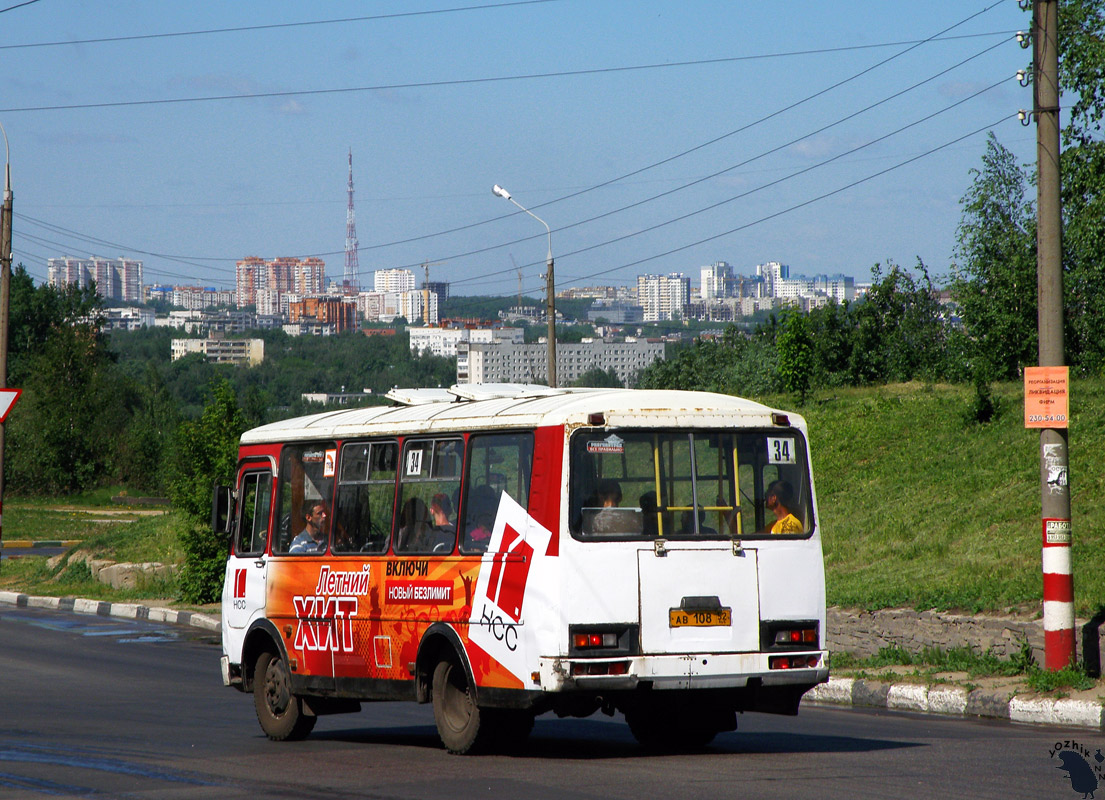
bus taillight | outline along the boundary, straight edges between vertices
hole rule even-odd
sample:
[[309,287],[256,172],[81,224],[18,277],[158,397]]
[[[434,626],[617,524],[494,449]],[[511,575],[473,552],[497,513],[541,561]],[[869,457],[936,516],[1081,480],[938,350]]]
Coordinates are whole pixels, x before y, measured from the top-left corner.
[[817,666],[820,660],[820,656],[816,654],[812,655],[782,656],[774,656],[769,658],[769,669],[773,670],[782,669],[789,669],[812,668]]
[[580,632],[573,635],[573,644],[575,648],[580,650],[605,647],[616,647],[618,643],[618,637],[616,633],[610,632]]
[[776,631],[775,644],[817,644],[817,629],[809,628],[801,629],[787,629]]
[[571,669],[571,674],[573,677],[582,676],[603,676],[608,675],[619,676],[628,674],[629,668],[629,661],[618,661],[616,662],[577,662],[572,664]]

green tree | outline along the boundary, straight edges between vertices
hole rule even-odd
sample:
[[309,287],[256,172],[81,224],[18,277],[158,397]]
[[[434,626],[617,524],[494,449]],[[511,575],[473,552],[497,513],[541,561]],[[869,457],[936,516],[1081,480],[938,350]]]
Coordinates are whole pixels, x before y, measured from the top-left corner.
[[1069,364],[1085,373],[1100,373],[1105,367],[1105,317],[1100,313],[1105,301],[1105,144],[1102,140],[1102,119],[1105,114],[1105,4],[1100,0],[1064,0],[1059,6],[1059,76],[1065,122],[1062,132],[1063,148],[1061,156],[1063,223],[1063,251],[1066,346]]
[[609,388],[622,388],[625,386],[618,377],[614,368],[612,367],[605,371],[598,367],[595,367],[582,373],[578,379],[570,384],[574,387]]
[[176,432],[173,475],[169,485],[173,505],[187,514],[191,523],[181,542],[185,557],[180,579],[182,597],[189,602],[205,603],[217,600],[220,594],[226,551],[226,542],[209,528],[213,485],[217,483],[232,484],[236,471],[239,438],[249,425],[240,408],[234,390],[227,380],[215,382],[211,391],[211,399],[198,419],[182,422]]
[[1028,178],[1011,153],[990,132],[981,169],[971,169],[972,185],[961,201],[963,215],[957,234],[956,269],[951,288],[970,344],[971,363],[969,371],[982,380],[1015,378],[1023,366],[1035,362],[1037,346],[1037,307],[1034,210],[1026,195]]
[[885,276],[882,266],[877,263],[872,270],[872,285],[863,298],[851,308],[855,321],[849,367],[855,385],[874,383],[907,381],[916,378],[932,379],[943,373],[946,333],[936,293],[924,263],[918,260],[918,278],[889,261]]
[[64,494],[88,489],[112,479],[117,462],[117,436],[127,425],[126,409],[120,398],[115,364],[100,332],[100,302],[94,291],[71,286],[62,291],[46,286],[34,287],[21,264],[12,275],[10,330],[11,356],[10,384],[22,387],[25,394],[9,421],[8,474],[13,491],[31,494]]
[[779,378],[785,390],[795,395],[800,405],[804,405],[811,391],[814,366],[814,349],[808,315],[799,311],[790,311],[784,315],[776,344]]

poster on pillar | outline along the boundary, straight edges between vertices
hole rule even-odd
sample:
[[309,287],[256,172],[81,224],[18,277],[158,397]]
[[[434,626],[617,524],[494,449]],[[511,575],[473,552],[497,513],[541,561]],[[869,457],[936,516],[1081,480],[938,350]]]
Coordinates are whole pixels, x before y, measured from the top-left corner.
[[1025,428],[1068,429],[1069,409],[1069,367],[1052,367],[1026,367],[1024,373],[1025,405]]

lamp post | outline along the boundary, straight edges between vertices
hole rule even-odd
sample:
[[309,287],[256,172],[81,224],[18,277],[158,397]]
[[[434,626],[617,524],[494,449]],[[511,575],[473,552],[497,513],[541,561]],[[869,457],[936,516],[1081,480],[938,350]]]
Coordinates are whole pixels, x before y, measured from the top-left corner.
[[496,184],[491,191],[497,196],[507,199],[524,212],[538,221],[546,228],[548,239],[547,268],[546,275],[547,310],[548,372],[548,385],[553,388],[557,388],[556,367],[556,341],[555,318],[554,283],[554,264],[551,245],[551,230],[546,222],[516,201],[507,190]]

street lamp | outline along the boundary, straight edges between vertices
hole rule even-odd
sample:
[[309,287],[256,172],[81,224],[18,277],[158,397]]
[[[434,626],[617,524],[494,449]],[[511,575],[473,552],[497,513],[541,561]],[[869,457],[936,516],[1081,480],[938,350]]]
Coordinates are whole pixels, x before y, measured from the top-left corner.
[[507,190],[496,184],[492,187],[493,194],[508,200],[524,212],[538,221],[546,228],[548,239],[547,268],[546,275],[548,342],[548,385],[553,388],[557,388],[556,369],[556,341],[555,318],[554,283],[554,264],[551,245],[551,230],[546,222],[516,201]]

